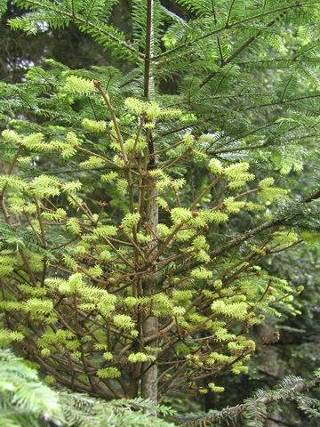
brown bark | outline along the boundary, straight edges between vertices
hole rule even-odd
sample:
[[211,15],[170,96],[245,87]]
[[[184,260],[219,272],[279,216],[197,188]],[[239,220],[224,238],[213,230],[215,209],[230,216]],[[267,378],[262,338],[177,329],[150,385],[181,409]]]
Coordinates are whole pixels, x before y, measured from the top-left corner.
[[[158,220],[158,208],[156,200],[157,194],[155,182],[153,178],[148,174],[143,180],[143,186],[145,189],[145,199],[142,208],[141,216],[142,216],[144,227],[153,237],[152,241],[150,245],[152,250],[157,243],[156,235]],[[144,78],[144,98],[149,102],[154,92],[154,86],[152,66],[154,29],[153,31],[154,0],[146,0],[147,4],[146,46],[145,51]],[[141,393],[144,398],[157,402],[158,396],[158,388],[157,384],[158,378],[158,367],[156,362],[142,364]],[[143,338],[149,342],[148,346],[156,346],[157,342],[154,339],[148,340],[148,337],[157,336],[159,327],[157,318],[149,313],[144,316],[142,330]],[[156,263],[150,266],[154,273],[151,277],[143,281],[143,295],[152,295],[156,287],[156,274],[157,268]],[[155,167],[156,163],[154,145],[152,133],[149,129],[146,134],[149,154],[147,172]]]
[[[144,181],[144,185],[146,189],[145,196],[145,202],[143,206],[144,224],[145,228],[155,236],[158,222],[158,208],[156,202],[156,198],[157,194],[154,179],[150,177],[146,177]],[[157,383],[158,379],[158,369],[156,361],[151,363],[144,363],[142,366],[142,370],[141,393],[144,398],[157,402],[158,396],[158,387]],[[157,337],[159,328],[157,318],[149,313],[147,313],[143,320],[142,332],[144,341],[147,341],[149,346],[157,346],[157,338],[150,339],[150,337]],[[150,265],[150,268],[154,274],[148,276],[148,279],[143,280],[142,286],[144,296],[149,296],[153,294],[157,285],[157,265],[155,263]],[[157,243],[154,237],[150,245],[152,250]]]

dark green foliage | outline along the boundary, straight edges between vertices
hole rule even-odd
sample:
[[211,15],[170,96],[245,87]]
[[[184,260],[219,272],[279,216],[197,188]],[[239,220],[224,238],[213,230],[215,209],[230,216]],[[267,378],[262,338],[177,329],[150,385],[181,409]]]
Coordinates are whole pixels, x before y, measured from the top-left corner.
[[0,349],[0,425],[4,427],[39,427],[44,425],[45,420],[51,420],[57,422],[58,426],[62,420],[62,411],[57,394],[39,380],[37,372],[26,364],[23,360],[16,358],[9,350]]
[[320,416],[320,408],[319,401],[309,397],[308,392],[311,389],[319,386],[319,379],[317,378],[311,381],[307,382],[298,377],[291,376],[285,378],[278,386],[270,390],[260,390],[252,397],[248,399],[243,403],[233,407],[227,407],[220,411],[214,410],[205,415],[191,418],[192,419],[181,422],[181,426],[188,427],[217,426],[232,426],[234,425],[246,427],[264,427],[274,404],[288,404],[291,400],[305,414],[309,417],[318,419]]
[[[20,358],[15,357],[9,350],[0,349],[0,427],[45,427],[53,425],[59,427],[142,427],[173,427],[173,423],[168,423],[154,416],[154,405],[139,399],[128,401],[115,401],[109,404],[85,395],[71,393],[63,390],[57,391],[50,388],[40,381],[36,370]],[[160,407],[156,409],[161,416],[171,414],[171,412],[167,407]]]

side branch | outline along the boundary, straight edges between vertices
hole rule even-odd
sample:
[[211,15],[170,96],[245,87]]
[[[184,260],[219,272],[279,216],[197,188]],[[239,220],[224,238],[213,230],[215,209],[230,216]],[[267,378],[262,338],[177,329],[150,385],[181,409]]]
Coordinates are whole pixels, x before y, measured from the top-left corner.
[[292,5],[284,6],[253,15],[228,25],[228,26],[224,25],[221,27],[211,31],[188,42],[182,43],[182,44],[171,49],[161,53],[154,57],[155,60],[161,59],[173,53],[177,52],[181,49],[183,49],[191,47],[195,44],[205,39],[214,35],[219,34],[230,29],[243,25],[264,17],[287,11],[291,9],[299,8],[307,5],[309,2],[301,3],[303,2],[298,2]]
[[300,378],[295,378],[293,385],[290,376],[287,380],[290,384],[286,384],[286,379],[284,381],[281,387],[278,388],[269,392],[267,391],[263,393],[261,397],[250,399],[248,399],[245,403],[230,407],[225,408],[220,411],[213,411],[204,416],[182,421],[180,419],[180,426],[185,427],[203,427],[201,426],[222,422],[226,420],[235,420],[246,413],[248,411],[252,410],[252,406],[256,407],[260,405],[269,405],[272,403],[286,399],[286,398],[294,401],[298,396],[300,394],[320,385],[320,377],[312,381],[304,381]]

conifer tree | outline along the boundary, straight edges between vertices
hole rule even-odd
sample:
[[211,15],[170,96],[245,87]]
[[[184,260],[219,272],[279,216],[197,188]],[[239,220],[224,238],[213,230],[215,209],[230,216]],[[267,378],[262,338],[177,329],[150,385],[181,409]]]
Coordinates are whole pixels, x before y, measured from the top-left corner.
[[[293,297],[302,289],[294,289],[285,280],[271,275],[260,266],[263,259],[300,243],[299,224],[310,229],[318,226],[306,219],[317,210],[318,191],[295,200],[266,173],[267,167],[261,167],[255,175],[249,161],[267,160],[271,176],[279,169],[284,173],[302,169],[299,139],[309,139],[311,148],[318,124],[311,113],[311,100],[318,96],[313,79],[298,56],[279,60],[279,76],[268,76],[268,70],[258,71],[269,50],[270,39],[278,41],[285,26],[307,32],[318,15],[317,2],[233,1],[178,1],[186,15],[178,16],[154,0],[132,1],[132,34],[125,34],[108,22],[117,1],[64,0],[60,1],[17,0],[15,4],[29,11],[22,17],[11,20],[11,28],[32,33],[74,24],[127,65],[128,73],[112,67],[94,67],[89,70],[74,70],[49,60],[27,72],[24,82],[15,85],[1,84],[2,158],[7,170],[0,176],[2,232],[0,261],[2,341],[16,343],[17,347],[57,381],[75,390],[88,392],[105,398],[142,396],[157,401],[159,396],[185,388],[195,392],[224,391],[211,379],[230,369],[235,375],[243,372],[256,346],[250,336],[250,327],[263,321],[265,315],[280,315],[282,310],[296,313]],[[290,137],[297,157],[285,158],[283,144],[274,150],[254,152]],[[249,59],[256,41],[261,53],[254,64],[244,61],[243,69],[232,61],[240,55]],[[288,50],[306,49],[304,36],[295,44],[288,35]],[[177,92],[165,93],[166,81],[176,75]],[[282,79],[283,70],[294,66],[300,78]],[[271,88],[253,96],[253,90],[266,84]],[[309,113],[309,129],[300,125]],[[288,97],[289,86],[295,90],[295,97]],[[300,95],[298,90],[310,90],[310,95]]]

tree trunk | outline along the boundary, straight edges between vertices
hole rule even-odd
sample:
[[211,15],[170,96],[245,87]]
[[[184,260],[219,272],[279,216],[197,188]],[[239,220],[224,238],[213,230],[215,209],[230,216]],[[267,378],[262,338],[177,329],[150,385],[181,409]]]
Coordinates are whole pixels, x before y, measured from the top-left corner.
[[[153,237],[149,247],[153,249],[157,242],[156,235],[158,220],[157,192],[154,178],[147,174],[143,181],[145,199],[143,205],[143,210],[142,215],[144,226]],[[154,0],[146,0],[147,4],[146,46],[145,51],[144,78],[144,97],[148,102],[153,98],[154,86],[152,64],[154,37],[153,19],[154,11]],[[145,398],[157,402],[158,398],[158,387],[157,383],[158,377],[158,368],[156,362],[142,364],[141,394]],[[145,339],[151,336],[156,336],[158,332],[158,319],[151,315],[146,314],[143,323],[142,331]],[[150,266],[154,274],[149,276],[150,278],[143,281],[143,295],[152,295],[156,288],[157,283],[156,278],[157,268],[156,263]],[[148,166],[148,170],[152,170],[156,165],[155,152],[152,131],[147,129],[146,135],[149,153]],[[157,339],[148,341],[149,346],[157,346]]]
[[[157,402],[158,396],[158,386],[157,382],[158,378],[158,369],[156,361],[151,363],[144,363],[142,367],[142,372],[141,393],[144,398]],[[146,203],[145,207],[148,218],[146,225],[152,232],[152,234],[155,233],[158,221],[158,210],[156,202],[156,191],[153,178],[146,178],[144,184],[147,193],[146,198]],[[158,318],[146,313],[143,324],[143,338],[148,340],[148,345],[157,347],[157,338],[149,341],[148,337],[153,337],[158,335]],[[153,273],[149,278],[143,281],[143,293],[145,296],[154,294],[157,283],[156,275],[157,271],[156,264],[149,266]],[[154,239],[152,245],[152,248],[157,243]]]

